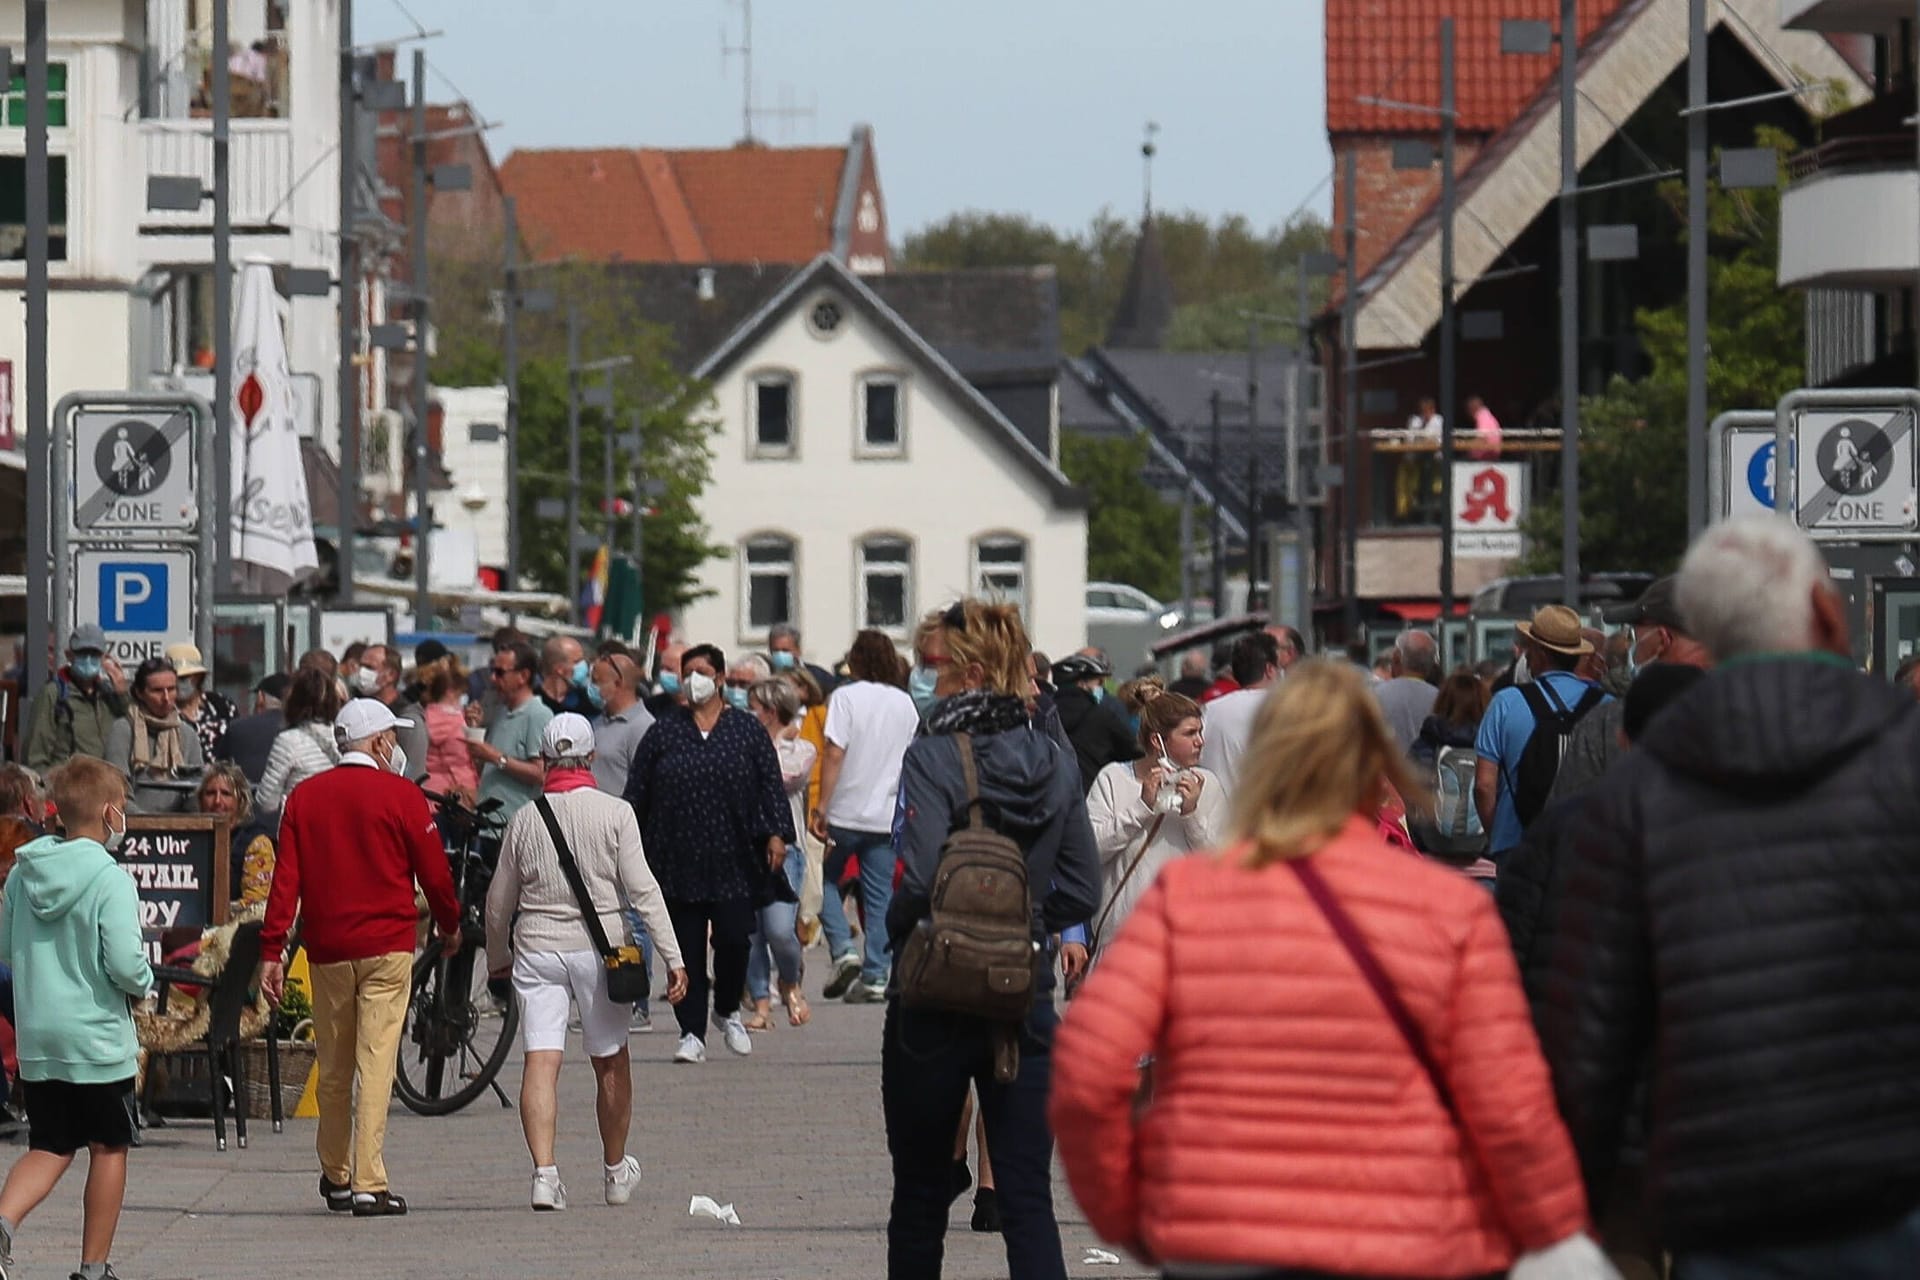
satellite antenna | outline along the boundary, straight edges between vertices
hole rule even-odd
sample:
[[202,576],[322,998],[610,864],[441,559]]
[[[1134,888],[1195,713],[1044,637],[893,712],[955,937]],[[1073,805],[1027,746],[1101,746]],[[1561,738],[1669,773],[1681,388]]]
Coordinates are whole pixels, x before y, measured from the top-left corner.
[[756,106],[754,98],[752,0],[739,0],[742,13],[742,34],[739,44],[731,44],[724,21],[720,35],[723,75],[728,60],[737,55],[742,61],[741,108],[742,145],[749,145],[761,140],[755,135],[754,122],[760,118],[772,118],[787,122],[801,118],[812,120],[817,114],[812,106],[800,107],[793,105],[792,87],[782,85],[780,106],[771,108]]
[[1140,149],[1143,160],[1143,203],[1145,217],[1150,218],[1152,211],[1152,169],[1157,150],[1156,138],[1161,128],[1156,122],[1150,120],[1145,123],[1143,141]]

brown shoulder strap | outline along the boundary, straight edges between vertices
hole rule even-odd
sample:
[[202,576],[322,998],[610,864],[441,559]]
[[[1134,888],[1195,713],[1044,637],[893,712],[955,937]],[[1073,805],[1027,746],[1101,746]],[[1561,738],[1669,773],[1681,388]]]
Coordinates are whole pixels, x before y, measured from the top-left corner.
[[956,737],[966,795],[969,818],[968,825],[974,829],[981,829],[984,825],[981,812],[982,807],[974,753],[970,733],[958,733]]

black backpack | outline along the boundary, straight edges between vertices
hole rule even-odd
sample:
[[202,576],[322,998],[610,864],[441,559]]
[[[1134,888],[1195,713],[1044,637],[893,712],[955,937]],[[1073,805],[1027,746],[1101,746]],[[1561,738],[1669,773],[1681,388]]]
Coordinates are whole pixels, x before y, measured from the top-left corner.
[[1509,779],[1515,810],[1524,830],[1545,808],[1575,725],[1605,698],[1604,692],[1589,685],[1571,709],[1541,681],[1518,685],[1536,724]]

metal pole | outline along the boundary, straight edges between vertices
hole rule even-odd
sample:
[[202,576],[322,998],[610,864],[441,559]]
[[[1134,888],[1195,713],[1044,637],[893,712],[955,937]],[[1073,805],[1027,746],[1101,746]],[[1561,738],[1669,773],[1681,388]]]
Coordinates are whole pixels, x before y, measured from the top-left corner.
[[231,516],[232,310],[231,219],[229,157],[230,113],[230,76],[228,62],[228,0],[215,0],[213,7],[212,107],[213,215],[213,288],[215,375],[214,403],[215,427],[217,593],[233,589]]
[[567,313],[567,356],[568,490],[566,496],[566,526],[562,541],[566,559],[567,617],[576,622],[580,587],[580,576],[577,550],[574,541],[579,524],[580,454],[580,412],[578,388],[579,340],[579,323],[577,306],[569,302]]
[[1708,220],[1707,184],[1708,150],[1706,0],[1688,0],[1689,54],[1687,72],[1687,203],[1688,213],[1687,278],[1688,354],[1686,414],[1687,504],[1689,541],[1701,534],[1707,522],[1707,496],[1704,484],[1707,417],[1708,307],[1707,288]]
[[1305,490],[1301,475],[1305,454],[1305,429],[1312,384],[1309,301],[1305,264],[1303,259],[1296,263],[1296,340],[1298,361],[1289,418],[1288,465],[1286,488],[1290,514],[1298,537],[1300,572],[1298,611],[1299,624],[1303,632],[1311,631],[1313,588],[1313,563],[1310,513],[1304,504]]
[[1192,488],[1190,481],[1181,488],[1179,517],[1180,523],[1180,609],[1184,625],[1191,625],[1193,618],[1193,574],[1192,570],[1193,534]]
[[517,210],[515,198],[509,196],[503,200],[504,262],[504,352],[506,395],[505,427],[506,510],[507,560],[504,588],[508,591],[519,590],[521,521],[519,506],[518,444],[520,403],[517,316],[520,305],[517,259]]
[[1222,417],[1220,392],[1216,389],[1209,395],[1211,443],[1211,465],[1213,492],[1211,533],[1212,553],[1211,590],[1215,618],[1225,617],[1225,566],[1224,531],[1221,504],[1222,497],[1221,478]]
[[1577,222],[1575,198],[1578,181],[1577,140],[1577,0],[1560,0],[1561,69],[1560,73],[1561,181],[1558,210],[1560,297],[1562,552],[1563,601],[1577,609],[1579,590],[1579,440],[1579,355]]
[[[25,284],[26,341],[24,373],[27,525],[25,673],[29,692],[35,692],[49,679],[49,649],[62,650],[71,618],[49,616],[52,451],[47,406],[49,206],[47,75],[47,0],[25,0],[26,70],[25,211],[27,241]],[[50,566],[56,580],[68,575],[68,565]]]
[[352,0],[344,0],[339,6],[339,300],[338,330],[339,337],[338,415],[340,438],[337,557],[336,575],[339,599],[350,604],[354,598],[358,500],[361,478],[360,403],[360,370],[356,362],[361,281],[356,226],[357,160],[356,134],[358,103],[352,33]]
[[610,559],[616,542],[617,517],[615,511],[615,447],[612,408],[613,384],[613,370],[609,368],[603,371],[603,382],[609,405],[601,412],[604,449],[603,490],[605,544]]
[[1442,521],[1439,594],[1440,600],[1438,636],[1444,641],[1447,625],[1454,612],[1455,588],[1453,464],[1455,460],[1454,433],[1457,416],[1457,326],[1454,261],[1456,103],[1454,18],[1447,17],[1440,24],[1441,62],[1441,222],[1440,226],[1441,294],[1439,391],[1442,427],[1439,454]]
[[415,49],[413,59],[414,97],[412,119],[412,176],[410,274],[415,345],[413,372],[415,519],[415,631],[434,630],[431,590],[430,540],[432,521],[430,500],[428,394],[429,383],[428,356],[430,317],[427,224],[427,169],[425,52]]
[[[1261,536],[1260,466],[1259,441],[1259,387],[1257,362],[1259,317],[1251,314],[1248,319],[1247,414],[1247,479],[1248,513],[1247,531],[1249,599],[1260,580]],[[1266,607],[1271,614],[1278,616],[1276,604],[1272,597],[1273,584],[1269,582]]]
[[642,634],[645,628],[644,575],[644,517],[646,501],[644,478],[643,437],[644,414],[636,409],[632,416],[632,427],[635,444],[631,466],[633,497],[632,520],[633,556],[636,596],[639,600]]
[[1343,454],[1344,471],[1341,500],[1344,542],[1343,573],[1344,619],[1346,638],[1349,643],[1359,639],[1360,618],[1357,572],[1357,544],[1362,481],[1359,453],[1357,327],[1357,237],[1356,204],[1357,171],[1355,150],[1350,146],[1343,156],[1344,242],[1344,281],[1341,354],[1344,388],[1342,410],[1345,435]]

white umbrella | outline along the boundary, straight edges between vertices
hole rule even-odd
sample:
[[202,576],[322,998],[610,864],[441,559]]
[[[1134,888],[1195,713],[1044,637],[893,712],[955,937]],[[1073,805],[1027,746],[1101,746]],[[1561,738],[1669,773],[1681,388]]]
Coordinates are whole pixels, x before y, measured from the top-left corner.
[[233,333],[233,391],[231,439],[231,552],[236,586],[255,594],[279,595],[317,569],[311,510],[296,422],[294,397],[280,315],[282,303],[274,287],[270,262],[251,257],[241,271]]

